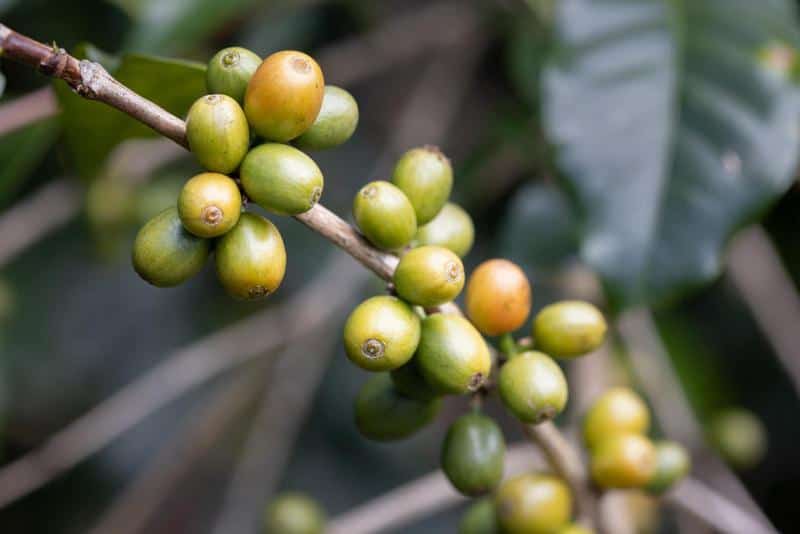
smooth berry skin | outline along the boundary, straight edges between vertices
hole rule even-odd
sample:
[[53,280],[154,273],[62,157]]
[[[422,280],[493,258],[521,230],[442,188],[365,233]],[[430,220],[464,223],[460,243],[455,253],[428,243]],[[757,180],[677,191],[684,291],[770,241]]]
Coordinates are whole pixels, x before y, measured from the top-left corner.
[[463,495],[473,497],[487,494],[499,485],[503,477],[506,446],[502,431],[493,419],[478,413],[471,413],[459,417],[449,428],[442,445],[441,462],[442,469],[450,482]]
[[294,140],[294,144],[304,150],[314,151],[331,149],[340,146],[349,140],[356,130],[359,119],[359,111],[357,102],[350,93],[338,87],[329,85],[325,87],[323,102],[321,109],[313,124],[304,133]]
[[670,489],[687,475],[691,468],[691,460],[688,452],[685,447],[678,443],[673,441],[659,441],[654,444],[656,449],[657,463],[655,472],[647,484],[646,489],[650,494],[657,495],[661,495]]
[[230,177],[217,173],[206,172],[196,175],[186,182],[178,198],[178,211],[182,222],[187,231],[199,237],[211,238],[220,236],[226,233],[235,226],[239,219],[242,209],[242,196],[236,183]]
[[650,412],[646,404],[641,397],[629,388],[617,387],[608,390],[595,400],[584,418],[583,425],[583,436],[586,444],[590,449],[609,436],[628,433],[646,434],[650,426]]
[[462,291],[465,281],[464,267],[459,257],[449,249],[435,246],[425,246],[410,250],[402,256],[393,276],[393,281],[398,295],[403,299],[412,304],[427,307],[439,306],[455,299]]
[[505,259],[491,259],[480,264],[470,275],[466,290],[466,312],[471,321],[484,335],[495,336],[514,331],[524,324],[530,312],[531,304],[531,287],[526,275],[519,266]]
[[505,481],[498,490],[495,497],[495,504],[498,522],[502,532],[506,534],[553,534],[568,524],[572,511],[572,499],[569,489],[563,481],[553,476],[536,474],[524,474]]
[[233,98],[220,94],[212,94],[200,98],[193,104],[188,113],[186,121],[186,136],[190,149],[198,161],[206,170],[229,175],[238,168],[248,151],[250,140],[249,129],[245,115],[240,106]]
[[392,177],[392,182],[406,194],[414,208],[418,225],[424,225],[431,221],[441,210],[449,198],[452,189],[453,179],[453,172],[449,159],[436,147],[430,145],[410,150],[401,156],[396,165]]
[[552,419],[563,411],[568,399],[568,388],[566,379],[562,370],[550,357],[540,352],[530,351],[515,355],[501,367],[498,380],[498,389],[502,402],[515,417],[528,424],[538,424]]
[[448,202],[432,220],[425,224],[420,226],[414,239],[415,246],[435,245],[448,248],[463,259],[473,247],[475,233],[474,224],[469,214],[462,208],[456,204]]
[[532,334],[539,349],[553,357],[569,359],[585,355],[599,348],[604,342],[607,330],[607,324],[603,315],[596,307],[589,303],[580,301],[562,301],[545,307],[536,316],[533,323]]
[[278,496],[275,500],[271,502],[265,513],[265,533],[270,534],[322,534],[324,530],[326,521],[325,513],[315,501],[303,494],[290,492]]
[[414,209],[406,195],[399,189],[390,183],[383,181],[374,181],[361,188],[354,198],[353,205],[353,215],[359,229],[370,242],[379,248],[387,250],[397,250],[409,244],[417,231],[417,224]]
[[605,438],[592,449],[590,456],[590,467],[592,478],[597,485],[604,488],[622,489],[643,488],[651,481],[656,472],[657,466],[657,454],[653,443],[646,437],[639,434],[616,434]]

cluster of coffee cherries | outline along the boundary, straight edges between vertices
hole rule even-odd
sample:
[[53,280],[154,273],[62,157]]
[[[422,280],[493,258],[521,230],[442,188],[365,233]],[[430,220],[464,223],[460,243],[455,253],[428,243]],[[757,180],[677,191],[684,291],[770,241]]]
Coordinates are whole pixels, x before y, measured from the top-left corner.
[[358,122],[358,106],[352,96],[343,89],[325,85],[322,71],[314,59],[299,51],[279,51],[263,59],[250,51],[237,46],[219,51],[208,64],[206,81],[209,94],[200,98],[191,107],[186,118],[186,137],[191,151],[206,171],[190,178],[182,188],[176,205],[165,210],[147,222],[138,233],[133,248],[133,266],[142,278],[155,286],[170,287],[184,282],[202,269],[213,247],[218,278],[229,294],[240,299],[258,299],[274,292],[282,282],[286,267],[286,254],[282,237],[273,223],[264,217],[244,210],[248,199],[270,212],[279,215],[296,215],[312,209],[323,192],[323,175],[316,163],[304,152],[336,147],[352,137]]

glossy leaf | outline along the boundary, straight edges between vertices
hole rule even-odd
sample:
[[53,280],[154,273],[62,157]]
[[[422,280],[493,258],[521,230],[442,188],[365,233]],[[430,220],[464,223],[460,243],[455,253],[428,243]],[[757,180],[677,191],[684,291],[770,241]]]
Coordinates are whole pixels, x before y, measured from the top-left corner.
[[583,217],[582,257],[601,274],[612,301],[619,306],[665,300],[712,279],[720,272],[722,247],[736,229],[756,217],[793,182],[798,149],[797,97],[790,82],[791,61],[770,61],[775,57],[794,57],[796,12],[790,0],[638,0],[565,0],[558,5],[556,20],[556,53],[544,76],[545,128],[558,150],[558,161]]
[[[100,169],[111,151],[122,141],[132,138],[152,137],[158,135],[146,126],[105,104],[84,99],[76,95],[63,83],[56,82],[54,86],[61,106],[66,142],[80,174],[90,179]],[[184,117],[192,103],[205,93],[205,66],[197,63],[132,54],[124,56],[118,60],[102,54],[95,49],[84,46],[76,53],[81,57],[89,57],[104,64],[119,81],[140,95],[153,101],[177,116]]]

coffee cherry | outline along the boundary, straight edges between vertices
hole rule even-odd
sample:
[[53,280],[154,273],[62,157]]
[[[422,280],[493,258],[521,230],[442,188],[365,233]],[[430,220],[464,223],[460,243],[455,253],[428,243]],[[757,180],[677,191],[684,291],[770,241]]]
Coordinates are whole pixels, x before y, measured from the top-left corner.
[[399,368],[411,359],[418,345],[420,337],[420,319],[408,304],[394,297],[388,296],[375,296],[361,303],[349,316],[344,327],[344,342],[347,356],[354,363],[365,370],[374,371],[386,371]]
[[250,213],[242,213],[237,225],[218,240],[215,253],[218,279],[229,294],[238,299],[253,300],[265,297],[278,289],[284,277],[286,265],[286,254],[282,237],[272,222],[258,215]]
[[264,60],[250,79],[245,95],[244,108],[247,119],[257,134],[271,141],[286,142],[297,137],[308,129],[316,119],[322,106],[325,85],[322,71],[315,60],[302,52],[294,51],[281,51],[271,55]]
[[471,505],[464,514],[460,522],[458,534],[499,534],[494,502],[492,498],[484,498],[478,500]]
[[420,370],[426,381],[437,391],[443,394],[463,394],[475,391],[482,386],[490,374],[492,361],[487,344],[470,322],[458,315],[438,313],[429,316],[422,321],[422,329],[419,346],[415,357]]
[[287,145],[275,143],[267,143],[254,148],[248,153],[241,165],[240,174],[243,187],[249,198],[265,209],[280,215],[296,215],[309,210],[317,203],[322,194],[324,182],[322,173],[314,161],[300,150]]
[[678,443],[670,441],[655,442],[657,461],[655,473],[648,483],[646,488],[648,492],[657,495],[662,493],[674,486],[677,482],[684,478],[689,472],[691,461],[688,453],[684,447]]
[[322,150],[336,147],[346,142],[355,132],[359,118],[359,112],[357,103],[350,93],[338,87],[327,85],[325,89],[323,101],[321,109],[313,124],[301,135],[294,141],[297,146],[305,150]]
[[208,170],[225,174],[231,173],[237,169],[248,151],[250,136],[247,121],[241,108],[235,100],[228,96],[220,94],[212,94],[200,98],[193,104],[188,113],[186,123],[186,135],[189,146],[199,163]]
[[536,424],[552,419],[564,409],[568,399],[568,389],[567,382],[561,369],[549,356],[539,352],[530,351],[519,354],[508,361],[501,367],[498,382],[498,390],[503,403],[517,418],[526,423]]
[[763,458],[767,448],[767,435],[764,426],[754,413],[742,409],[732,409],[715,416],[711,425],[711,438],[716,447],[726,460],[738,469],[750,469],[759,463]]
[[608,390],[595,401],[585,416],[583,423],[583,438],[590,449],[610,435],[628,433],[646,434],[650,424],[650,416],[648,407],[638,395],[628,388],[619,387]]
[[476,413],[460,416],[450,427],[442,444],[441,462],[442,470],[455,488],[464,495],[473,497],[483,495],[491,491],[499,484],[503,477],[505,454],[505,441],[501,429],[490,417]]
[[265,528],[266,534],[320,534],[324,531],[326,519],[324,511],[315,501],[303,494],[291,492],[282,494],[269,504],[265,516]]
[[165,210],[145,224],[138,233],[134,242],[132,258],[135,271],[146,281],[157,287],[172,287],[180,284],[199,272],[205,264],[210,248],[210,241],[195,236],[186,231],[182,224],[176,208],[172,207]]
[[401,394],[409,398],[425,402],[433,400],[440,396],[424,378],[419,369],[416,360],[413,358],[404,365],[394,370],[390,373],[395,389]]
[[656,450],[652,442],[646,437],[639,434],[613,434],[600,441],[591,452],[590,459],[591,476],[596,484],[604,488],[640,488],[645,486],[652,478],[656,471],[657,463],[657,457]]
[[408,244],[416,233],[417,225],[413,206],[403,192],[393,185],[384,181],[374,181],[361,188],[354,198],[353,207],[353,214],[357,225],[366,238],[379,248],[388,249],[399,249]]
[[504,259],[493,259],[484,262],[473,271],[467,284],[466,295],[467,315],[473,323],[483,334],[494,336],[514,331],[526,321],[531,308],[531,289],[526,275],[516,264]]
[[471,249],[474,241],[474,224],[468,213],[458,205],[448,202],[433,219],[426,224],[419,227],[414,240],[417,246],[432,245],[441,246],[449,249],[462,258],[466,256]]
[[408,398],[397,392],[394,387],[388,373],[379,373],[368,380],[359,393],[355,403],[355,422],[360,433],[366,438],[377,441],[388,441],[397,440],[407,437],[416,432],[433,420],[441,407],[441,400],[437,399],[425,402]]
[[432,307],[442,305],[455,299],[463,289],[465,276],[463,265],[459,257],[454,253],[446,248],[434,246],[425,246],[411,250],[402,256],[393,276],[393,281],[398,295],[405,300],[413,304],[425,307]]
[[206,86],[209,93],[226,95],[236,100],[241,106],[244,102],[244,97],[249,81],[262,62],[261,58],[251,51],[241,47],[230,47],[219,50],[208,63],[206,74]]
[[423,225],[431,221],[439,212],[448,200],[451,192],[453,180],[453,171],[449,160],[437,147],[426,146],[409,150],[398,160],[392,176],[392,182],[406,194],[414,208],[417,219],[417,224]]
[[607,328],[605,319],[600,311],[594,306],[588,303],[579,301],[564,301],[544,307],[537,315],[533,324],[533,336],[539,349],[553,357],[562,358],[571,358],[583,355],[593,351],[600,347],[604,341]]
[[570,518],[572,509],[572,500],[568,487],[559,479],[548,475],[526,474],[509,479],[500,486],[495,498],[496,511],[499,525],[504,534],[552,534],[567,524]]
[[237,185],[232,179],[222,174],[209,172],[199,174],[191,178],[184,186],[178,198],[178,212],[184,227],[191,233],[200,237],[210,238],[219,236],[225,233],[235,226],[240,217],[242,205],[242,197]]
[[576,523],[571,523],[559,531],[557,534],[594,534],[594,531]]

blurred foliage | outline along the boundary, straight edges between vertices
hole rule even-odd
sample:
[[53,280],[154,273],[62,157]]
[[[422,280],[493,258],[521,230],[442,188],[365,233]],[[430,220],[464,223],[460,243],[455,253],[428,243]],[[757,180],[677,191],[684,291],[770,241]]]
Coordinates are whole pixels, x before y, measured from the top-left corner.
[[5,90],[6,84],[6,78],[2,72],[0,70],[0,96],[1,98]]
[[0,206],[4,206],[14,195],[40,162],[45,154],[56,140],[58,133],[58,125],[56,119],[48,119],[28,125],[0,138],[0,160],[2,164],[0,168]]
[[[61,116],[65,139],[79,173],[86,178],[91,178],[101,169],[109,153],[122,141],[132,138],[157,137],[157,133],[127,115],[104,104],[79,97],[60,81],[55,81],[54,85],[62,111]],[[125,54],[118,60],[102,53],[90,45],[81,45],[74,53],[75,57],[84,58],[90,57],[101,62],[121,83],[175,115],[183,117],[193,102],[205,93],[205,66],[197,63],[132,54]]]
[[760,61],[759,51],[777,41],[793,47],[797,42],[795,6],[787,0],[771,0],[767,2],[703,0],[681,3],[646,0],[635,2],[564,0],[556,14],[556,57],[546,72],[544,89],[545,127],[558,148],[558,161],[584,220],[581,250],[583,258],[601,274],[614,305],[662,302],[710,280],[720,272],[720,252],[733,231],[756,216],[792,184],[798,149],[798,97],[786,74],[778,75]]

